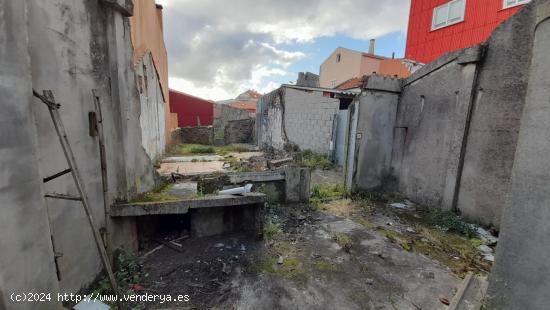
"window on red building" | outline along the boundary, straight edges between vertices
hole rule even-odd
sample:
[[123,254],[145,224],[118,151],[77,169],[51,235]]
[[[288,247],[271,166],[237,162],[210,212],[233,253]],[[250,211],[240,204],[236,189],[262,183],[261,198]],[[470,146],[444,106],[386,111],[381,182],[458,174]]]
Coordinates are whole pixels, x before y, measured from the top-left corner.
[[[435,30],[458,23],[464,21],[465,14],[466,0],[454,0],[449,2],[438,7],[434,8],[432,22],[432,30]],[[511,0],[505,0],[508,1],[513,1]]]
[[530,2],[530,0],[502,0],[504,1],[503,5],[503,9],[504,9],[520,5]]

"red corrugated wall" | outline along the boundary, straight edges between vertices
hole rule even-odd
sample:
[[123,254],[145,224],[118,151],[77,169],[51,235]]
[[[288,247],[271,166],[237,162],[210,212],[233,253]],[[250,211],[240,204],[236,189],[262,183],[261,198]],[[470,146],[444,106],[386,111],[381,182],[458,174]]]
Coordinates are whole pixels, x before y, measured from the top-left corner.
[[214,106],[213,102],[180,92],[172,90],[169,91],[171,112],[178,114],[178,127],[194,127],[199,125],[197,119],[199,118],[202,126],[212,125],[213,120]]
[[464,22],[459,23],[446,27],[431,31],[433,9],[438,6],[449,2],[449,0],[411,0],[411,8],[408,29],[408,34],[406,48],[406,58],[418,61],[424,63],[429,63],[444,54],[455,50],[472,46],[485,41],[496,27],[502,22],[519,10],[521,6],[503,9],[503,0],[466,0],[466,9]]

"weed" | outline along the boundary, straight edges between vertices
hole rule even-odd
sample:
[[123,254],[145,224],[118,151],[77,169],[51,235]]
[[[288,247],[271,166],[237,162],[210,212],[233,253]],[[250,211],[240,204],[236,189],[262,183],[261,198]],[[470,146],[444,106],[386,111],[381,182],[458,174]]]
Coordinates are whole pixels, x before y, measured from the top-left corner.
[[164,183],[166,184],[161,184],[154,187],[151,191],[139,194],[135,198],[130,201],[132,202],[146,202],[167,201],[171,201],[178,200],[179,198],[168,193],[172,186],[173,185],[169,183]]
[[306,168],[316,169],[329,170],[334,169],[335,165],[326,156],[312,152],[312,151],[307,150],[296,154],[295,158],[298,165],[302,167],[308,167]]
[[465,236],[468,238],[472,238],[477,237],[477,232],[475,228],[470,224],[464,221],[462,217],[452,212],[448,211],[444,211],[440,209],[434,208],[430,208],[428,212],[427,218],[432,225],[441,229],[460,234]]
[[276,239],[282,232],[281,224],[275,219],[271,218],[269,218],[265,221],[264,226],[264,238],[268,241]]
[[333,272],[338,270],[338,266],[325,260],[320,260],[315,263],[315,268],[320,271],[327,272]]
[[233,145],[228,145],[226,146],[217,147],[215,153],[222,156],[229,154],[227,153],[238,153],[251,151],[246,147],[245,146]]
[[[115,266],[117,266],[117,270],[113,272],[121,293],[130,295],[134,293],[131,287],[135,284],[139,283],[144,276],[141,265],[138,262],[136,256],[128,252],[120,251],[116,258]],[[98,281],[93,290],[94,295],[98,295],[113,294],[108,278],[104,277]]]
[[344,198],[348,196],[347,192],[342,184],[336,184],[334,185],[313,185],[312,192],[310,198],[310,204],[316,208],[318,208],[324,203],[334,200]]
[[343,233],[336,233],[333,237],[333,238],[336,242],[344,251],[349,253],[352,247],[352,240],[347,234]]

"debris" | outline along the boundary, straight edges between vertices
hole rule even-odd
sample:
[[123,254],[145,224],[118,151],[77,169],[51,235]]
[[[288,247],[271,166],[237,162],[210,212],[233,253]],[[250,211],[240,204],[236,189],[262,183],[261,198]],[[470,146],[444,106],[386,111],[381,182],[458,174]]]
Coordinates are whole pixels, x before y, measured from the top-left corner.
[[183,240],[189,238],[189,235],[187,234],[184,235],[178,238],[171,240],[174,241],[178,241]]
[[387,222],[386,225],[391,226],[393,226],[393,223],[391,222]]
[[479,250],[484,254],[491,254],[493,253],[493,249],[486,245],[480,245],[479,247],[478,245],[478,250]]
[[498,242],[498,238],[494,237],[490,232],[481,227],[478,227],[474,229],[476,229],[478,234],[481,239],[485,241],[487,245],[493,245],[497,243]]
[[277,264],[282,265],[284,263],[284,259],[283,256],[279,256],[277,263]]
[[399,209],[408,209],[409,207],[409,206],[403,203],[394,203],[390,204],[391,207]]
[[415,232],[417,231],[412,228],[408,227],[406,230],[406,232],[410,233],[414,233],[412,234],[417,233]]
[[494,262],[495,258],[493,254],[485,254],[484,256],[484,260],[491,261],[489,262]]
[[134,284],[132,285],[132,289],[135,293],[136,292],[144,291],[145,289],[144,287],[138,284]]
[[144,254],[139,258],[144,259],[148,256],[155,252],[165,246],[162,244],[158,246],[148,252]]
[[446,305],[450,305],[450,301],[446,298],[442,297],[438,299],[440,300],[440,302]]
[[165,246],[178,252],[184,252],[183,248],[175,245],[170,242],[168,242],[164,240],[158,238],[154,240],[156,241],[156,242],[161,244]]
[[227,275],[229,275],[231,273],[231,269],[230,265],[226,264],[227,263],[222,262],[222,272]]
[[224,247],[224,244],[222,243],[218,243],[214,245],[215,248]]
[[286,158],[274,160],[270,160],[268,163],[269,168],[274,168],[279,167],[286,163],[293,161],[293,159],[292,157],[288,157]]
[[241,244],[241,249],[240,247],[241,251],[245,252],[243,251],[246,251],[246,248],[244,244]]
[[373,279],[369,278],[368,279],[367,277],[366,282],[368,285],[373,285],[374,281]]
[[174,245],[179,247],[183,247],[183,245],[182,244],[177,242],[173,240],[169,242]]

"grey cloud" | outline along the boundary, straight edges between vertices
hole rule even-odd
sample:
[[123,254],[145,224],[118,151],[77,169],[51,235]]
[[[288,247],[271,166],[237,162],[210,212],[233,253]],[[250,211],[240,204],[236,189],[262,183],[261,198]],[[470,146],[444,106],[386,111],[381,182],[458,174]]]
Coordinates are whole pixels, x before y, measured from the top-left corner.
[[[199,86],[207,86],[217,81],[229,90],[240,82],[250,79],[252,70],[259,65],[280,68],[299,59],[299,54],[293,54],[294,50],[284,50],[276,45],[280,41],[291,42],[312,40],[319,37],[343,34],[362,39],[379,36],[391,32],[405,29],[409,0],[281,0],[277,1],[261,0],[252,1],[242,0],[223,1],[215,0],[164,0],[165,39],[169,53],[170,75],[188,80]],[[224,81],[218,81],[223,76]]]

